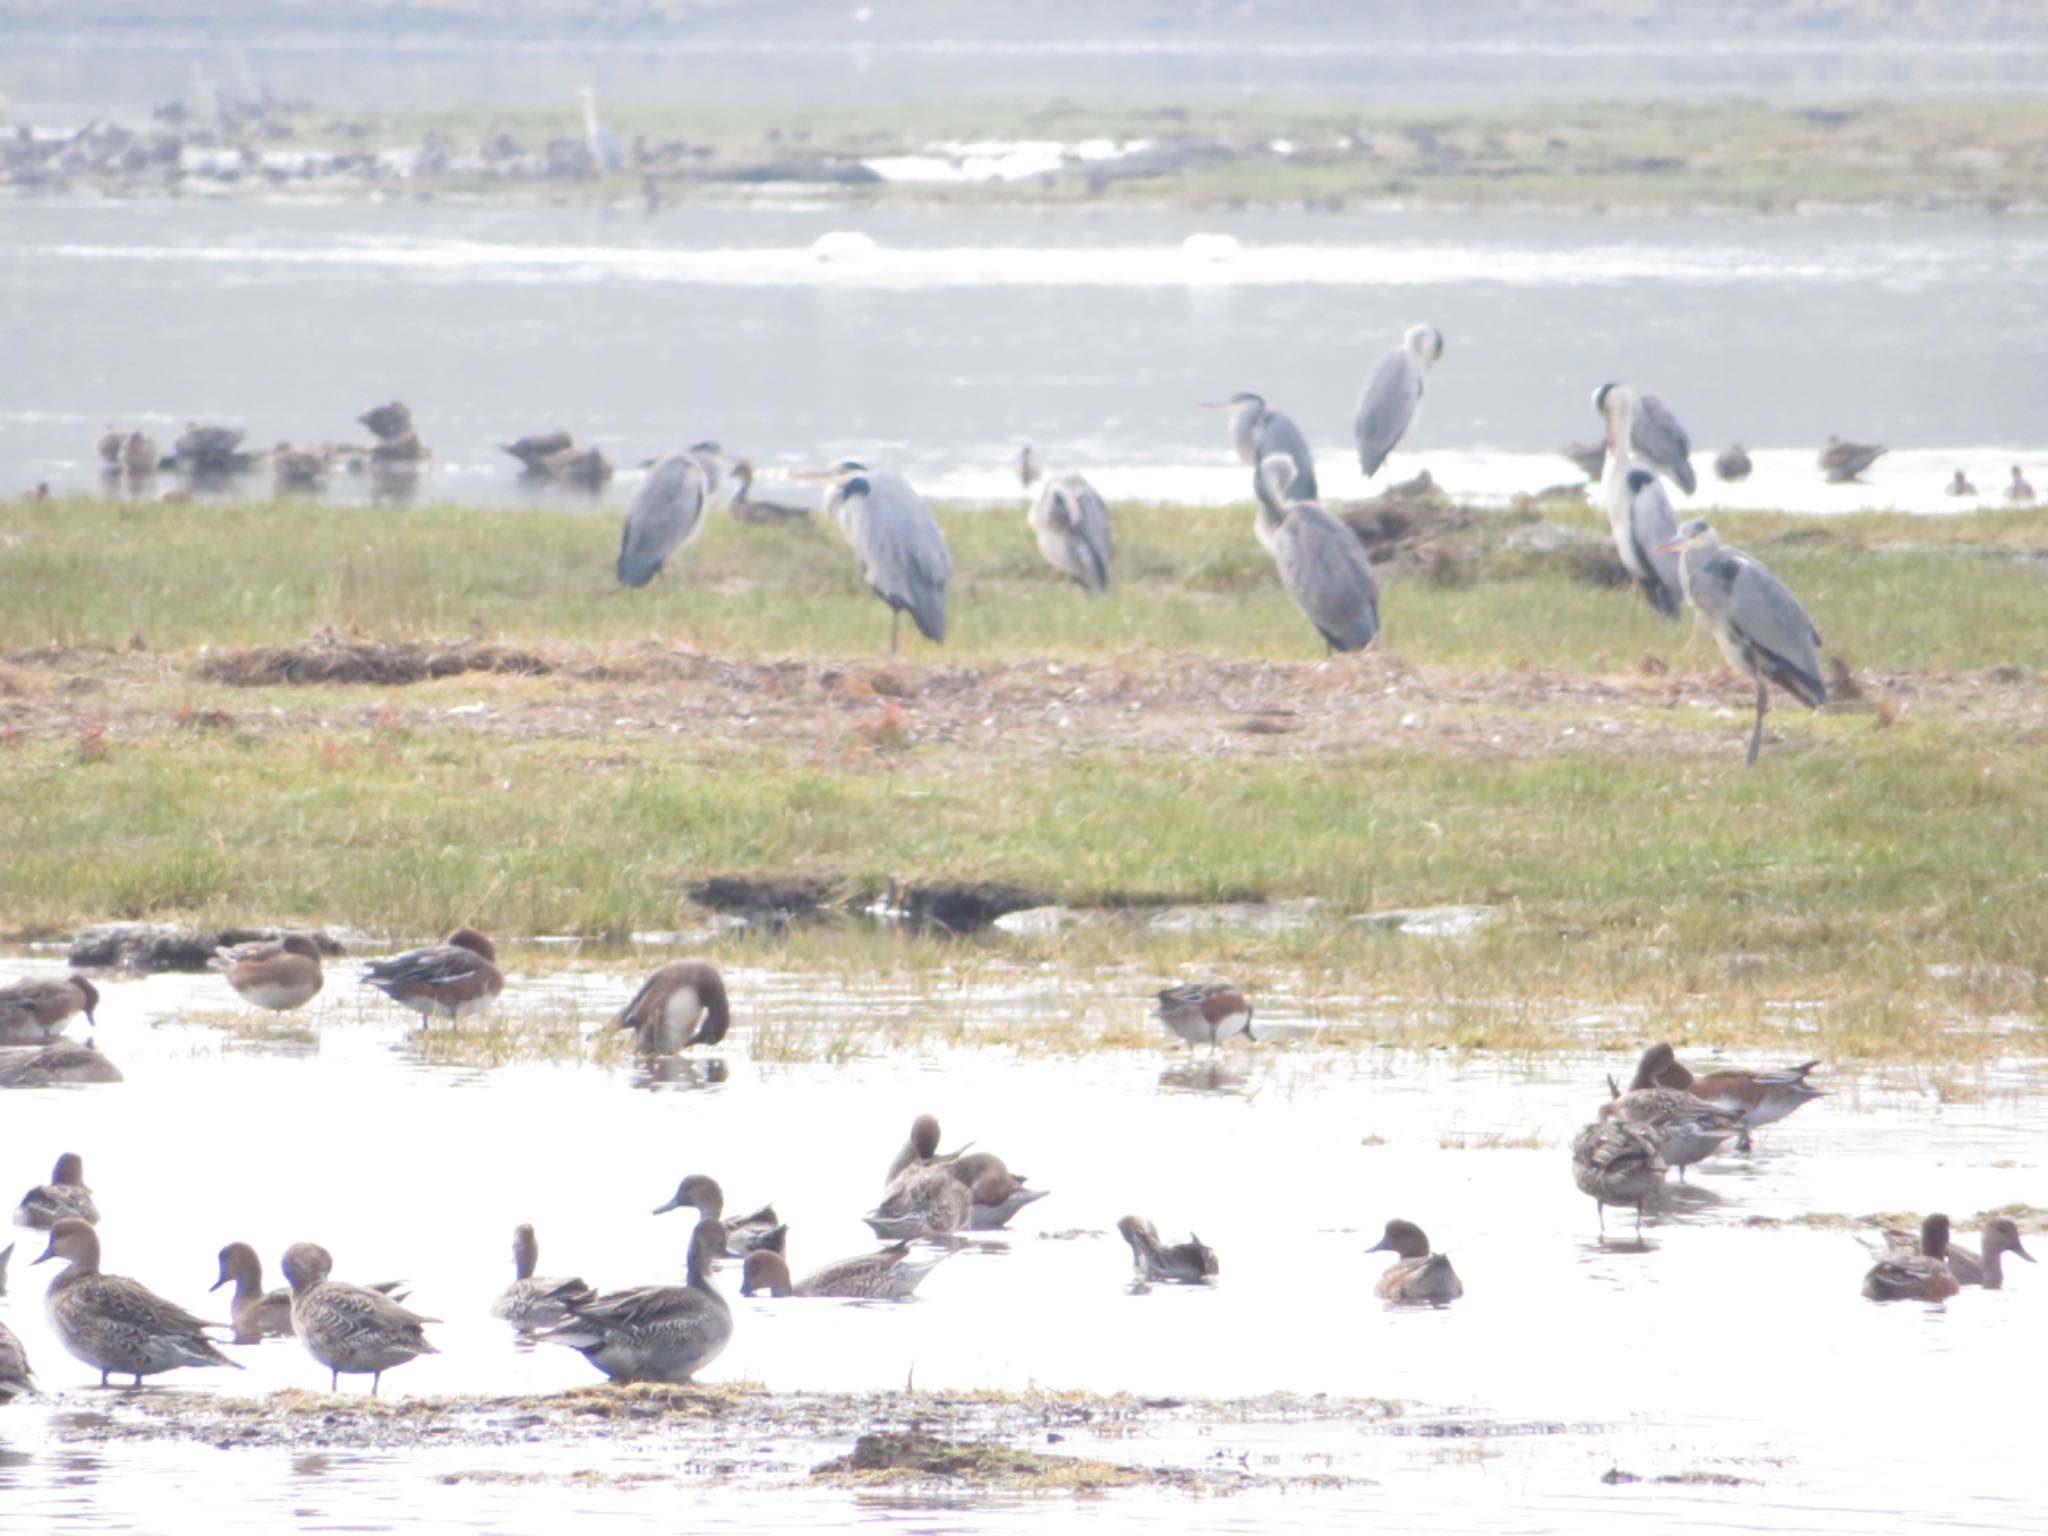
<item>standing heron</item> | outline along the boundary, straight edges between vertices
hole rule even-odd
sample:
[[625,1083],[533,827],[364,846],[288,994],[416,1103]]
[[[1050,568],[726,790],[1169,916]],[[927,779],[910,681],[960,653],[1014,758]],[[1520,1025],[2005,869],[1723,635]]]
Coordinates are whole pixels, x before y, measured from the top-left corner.
[[1297,499],[1312,501],[1319,495],[1312,455],[1300,428],[1285,414],[1268,409],[1262,396],[1243,390],[1223,401],[1206,403],[1201,408],[1232,410],[1228,432],[1241,461],[1254,468],[1254,490],[1260,489],[1263,464],[1274,454],[1285,454],[1294,465],[1294,476],[1286,494]]
[[719,452],[714,445],[700,444],[687,451],[672,453],[655,462],[632,502],[624,522],[616,570],[619,583],[632,589],[647,586],[661,570],[665,562],[701,532],[705,513],[721,473]]
[[796,478],[830,481],[821,509],[839,526],[853,548],[872,590],[891,610],[890,653],[897,652],[901,613],[908,611],[920,633],[935,643],[943,643],[946,627],[946,589],[953,570],[945,538],[926,503],[905,480],[895,475],[872,473],[859,461],[845,460],[829,470],[800,472]]
[[[1659,395],[1628,391],[1632,407],[1628,441],[1635,456],[1675,481],[1689,496],[1697,491],[1697,479],[1690,462],[1690,437]],[[1604,384],[1594,395],[1595,409],[1606,419],[1609,413],[1607,399],[1610,392],[1627,388],[1617,383]],[[1609,443],[1611,452],[1613,438],[1610,430]]]
[[584,114],[587,146],[595,173],[618,174],[623,170],[623,157],[619,141],[614,133],[598,116],[594,90],[589,86],[579,88]]
[[1356,534],[1313,501],[1291,498],[1288,487],[1296,478],[1294,462],[1285,453],[1276,453],[1263,460],[1258,488],[1260,493],[1255,533],[1273,556],[1283,588],[1335,652],[1362,650],[1373,642],[1379,628],[1377,583]]
[[1753,766],[1757,759],[1767,702],[1767,681],[1775,683],[1810,708],[1819,709],[1827,700],[1817,652],[1823,640],[1790,590],[1763,564],[1740,550],[1724,547],[1704,518],[1687,521],[1665,548],[1678,554],[1680,577],[1685,596],[1708,623],[1727,662],[1756,679],[1756,718],[1745,761]]
[[1078,473],[1045,476],[1029,513],[1029,524],[1034,531],[1042,554],[1055,569],[1070,578],[1088,595],[1099,595],[1107,590],[1114,545],[1107,506],[1093,486]]
[[1408,328],[1400,345],[1388,351],[1375,366],[1364,387],[1353,424],[1362,473],[1371,478],[1414,422],[1423,394],[1426,368],[1441,357],[1445,346],[1440,332],[1430,325],[1420,324]]
[[1666,618],[1676,620],[1682,606],[1680,561],[1662,550],[1676,537],[1676,518],[1659,478],[1635,459],[1633,429],[1639,403],[1631,389],[1611,383],[1596,393],[1595,401],[1607,423],[1607,464],[1601,493],[1618,554],[1626,570],[1653,608]]

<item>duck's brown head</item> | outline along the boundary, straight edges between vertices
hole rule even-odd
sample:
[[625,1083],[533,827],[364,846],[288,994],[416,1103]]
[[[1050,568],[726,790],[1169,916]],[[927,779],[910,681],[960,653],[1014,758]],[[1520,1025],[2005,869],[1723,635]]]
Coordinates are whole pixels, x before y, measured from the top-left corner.
[[451,946],[466,949],[494,963],[496,959],[496,952],[491,940],[478,930],[465,925],[452,932],[445,942]]
[[219,1277],[210,1290],[217,1290],[233,1281],[239,1290],[245,1287],[253,1289],[260,1287],[261,1266],[259,1257],[250,1245],[242,1242],[231,1242],[219,1251]]
[[531,1278],[537,1266],[539,1251],[536,1232],[532,1224],[520,1224],[515,1229],[512,1248],[517,1278],[523,1280]]
[[2017,1224],[2012,1218],[1998,1217],[1987,1223],[1984,1229],[1983,1246],[1986,1257],[1997,1251],[2010,1252],[2031,1263],[2036,1262],[2031,1254],[2024,1249]]
[[1675,1049],[1667,1042],[1657,1042],[1645,1050],[1630,1086],[1631,1091],[1663,1085],[1663,1075],[1676,1066]]
[[1924,1218],[1921,1229],[1921,1251],[1924,1255],[1941,1258],[1947,1255],[1951,1232],[1949,1219],[1945,1214],[1933,1213]]
[[704,1220],[717,1221],[722,1214],[723,1206],[722,1188],[715,1179],[703,1174],[690,1174],[682,1180],[672,1198],[654,1210],[653,1214],[661,1214],[681,1208],[694,1208]]
[[311,937],[302,933],[290,933],[283,936],[280,941],[281,950],[320,962],[321,953],[317,945]]
[[54,1259],[67,1260],[72,1269],[90,1273],[97,1270],[100,1256],[99,1236],[91,1225],[78,1218],[67,1217],[59,1220],[52,1226],[46,1250],[34,1263],[38,1264]]
[[82,1186],[84,1182],[81,1156],[73,1151],[61,1154],[54,1165],[51,1183],[59,1185]]
[[792,1285],[790,1270],[783,1256],[772,1251],[756,1249],[748,1253],[744,1262],[740,1291],[743,1296],[751,1296],[757,1291],[764,1291],[771,1296],[782,1297],[791,1295]]
[[1404,1259],[1422,1258],[1429,1256],[1430,1248],[1426,1234],[1418,1225],[1403,1219],[1394,1219],[1387,1222],[1382,1239],[1366,1252],[1391,1252]]
[[940,1126],[935,1116],[928,1114],[919,1114],[913,1121],[910,1133],[910,1143],[920,1159],[927,1160],[933,1157],[936,1153],[940,1138]]
[[318,1243],[300,1242],[289,1246],[282,1257],[281,1266],[287,1282],[295,1293],[325,1281],[332,1272],[333,1262],[331,1254]]

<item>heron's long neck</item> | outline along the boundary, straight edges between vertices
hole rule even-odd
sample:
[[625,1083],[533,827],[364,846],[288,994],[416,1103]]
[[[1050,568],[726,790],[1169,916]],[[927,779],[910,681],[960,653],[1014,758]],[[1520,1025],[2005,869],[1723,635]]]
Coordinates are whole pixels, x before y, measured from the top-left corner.
[[1256,467],[1256,447],[1257,428],[1265,412],[1262,405],[1249,402],[1239,407],[1232,419],[1231,428],[1233,441],[1243,461]]

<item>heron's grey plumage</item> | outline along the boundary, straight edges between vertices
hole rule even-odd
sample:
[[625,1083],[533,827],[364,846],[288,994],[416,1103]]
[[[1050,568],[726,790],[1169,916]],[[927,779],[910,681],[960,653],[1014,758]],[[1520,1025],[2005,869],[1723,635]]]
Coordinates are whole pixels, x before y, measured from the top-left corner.
[[1757,680],[1757,714],[1747,759],[1755,762],[1767,703],[1766,683],[1774,683],[1811,708],[1819,709],[1828,699],[1817,652],[1822,638],[1794,595],[1767,567],[1745,552],[1723,546],[1704,519],[1692,519],[1679,530],[1677,542],[1684,594],[1712,630],[1726,661]]
[[1697,490],[1697,480],[1690,461],[1690,437],[1667,405],[1656,394],[1644,393],[1636,396],[1631,444],[1637,456],[1670,477],[1690,496]]
[[1255,490],[1261,483],[1262,467],[1273,454],[1285,454],[1294,465],[1294,477],[1287,494],[1297,499],[1314,500],[1318,493],[1313,457],[1302,432],[1286,414],[1269,409],[1261,396],[1244,390],[1221,404],[1234,407],[1229,426],[1231,440],[1242,462],[1254,468]]
[[838,467],[836,485],[827,495],[826,509],[851,543],[871,588],[892,610],[891,650],[896,649],[897,615],[907,612],[925,638],[942,643],[946,628],[946,597],[952,569],[948,546],[928,506],[908,483],[896,475],[871,473],[850,461]]
[[1283,588],[1334,651],[1351,652],[1367,647],[1378,633],[1377,584],[1357,535],[1314,502],[1290,498],[1285,489],[1294,468],[1286,455],[1275,453],[1262,462],[1258,533],[1273,556]]
[[1041,487],[1028,517],[1046,561],[1092,596],[1106,591],[1114,548],[1108,509],[1100,496],[1085,478],[1074,473],[1049,477]]
[[1427,365],[1441,356],[1443,349],[1442,335],[1429,325],[1410,326],[1401,344],[1384,354],[1364,386],[1353,424],[1361,470],[1368,478],[1375,474],[1414,422],[1424,391],[1424,377]]
[[604,174],[617,174],[623,169],[623,157],[618,137],[597,115],[594,91],[584,86],[579,92],[583,100],[587,143],[594,170]]
[[1636,585],[1657,612],[1675,621],[1683,605],[1677,554],[1665,549],[1676,537],[1676,519],[1658,476],[1638,462],[1633,430],[1641,401],[1625,386],[1610,383],[1594,397],[1608,425],[1606,470],[1601,493],[1619,559]]
[[624,522],[617,565],[617,578],[625,587],[646,587],[662,569],[665,562],[701,531],[711,486],[704,459],[695,450],[668,454],[654,465],[633,500]]

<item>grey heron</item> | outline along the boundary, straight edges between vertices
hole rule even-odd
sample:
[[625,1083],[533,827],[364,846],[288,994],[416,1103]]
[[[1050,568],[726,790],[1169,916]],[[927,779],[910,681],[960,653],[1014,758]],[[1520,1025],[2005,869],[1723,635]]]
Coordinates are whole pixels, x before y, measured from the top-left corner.
[[1977,489],[1962,469],[1956,469],[1945,493],[1952,496],[1974,496],[1978,494]]
[[1256,533],[1273,557],[1283,587],[1333,651],[1353,652],[1371,645],[1379,628],[1377,583],[1357,536],[1314,501],[1298,499],[1288,493],[1295,476],[1293,461],[1285,453],[1274,453],[1261,462]]
[[1259,490],[1263,463],[1274,454],[1286,454],[1296,467],[1288,494],[1302,500],[1315,500],[1318,490],[1312,455],[1300,428],[1285,414],[1268,409],[1262,396],[1248,391],[1241,391],[1220,402],[1205,403],[1202,408],[1231,410],[1228,432],[1241,461],[1254,469],[1254,489]]
[[1607,423],[1607,464],[1601,497],[1621,562],[1652,607],[1666,618],[1676,620],[1682,605],[1679,560],[1662,550],[1676,535],[1676,519],[1660,479],[1635,459],[1633,429],[1639,404],[1634,393],[1625,386],[1609,383],[1594,398]]
[[1045,560],[1091,596],[1103,594],[1107,588],[1115,548],[1107,506],[1095,488],[1082,476],[1072,473],[1046,476],[1027,517]]
[[[1632,411],[1629,442],[1634,455],[1678,484],[1689,496],[1697,490],[1697,478],[1690,462],[1690,439],[1685,430],[1659,395],[1631,391]],[[1602,386],[1593,397],[1596,411],[1607,417],[1607,392],[1625,387],[1611,382]],[[1613,439],[1610,431],[1609,446],[1611,452]]]
[[655,462],[632,502],[624,522],[616,571],[620,584],[639,589],[653,580],[668,560],[702,531],[706,509],[711,500],[714,481],[720,474],[718,451],[712,445],[700,444],[688,450],[668,454]]
[[891,609],[890,652],[897,652],[901,614],[908,611],[921,634],[940,644],[946,631],[946,591],[953,569],[945,538],[926,503],[905,480],[895,475],[870,472],[860,461],[844,460],[830,470],[801,472],[797,478],[830,481],[821,509],[843,530],[872,589]]
[[1714,460],[1714,469],[1717,476],[1722,482],[1734,482],[1746,479],[1753,472],[1753,463],[1750,456],[1743,446],[1737,443],[1721,451]]
[[2006,493],[2006,501],[2017,504],[2032,504],[2036,498],[2034,489],[2023,473],[2020,465],[2016,464],[2011,467],[2011,478]]
[[579,89],[585,121],[586,139],[594,174],[619,174],[623,167],[623,157],[618,139],[609,127],[604,124],[597,114],[595,94],[592,88],[585,86]]
[[1027,490],[1042,477],[1043,472],[1036,460],[1032,446],[1028,442],[1021,447],[1016,466],[1020,484]]
[[1849,483],[1855,481],[1889,450],[1885,446],[1855,443],[1830,435],[1818,456],[1818,462],[1829,483]]
[[1362,472],[1370,479],[1412,425],[1423,397],[1426,368],[1441,357],[1445,346],[1440,332],[1430,325],[1420,324],[1408,328],[1400,345],[1384,354],[1365,383],[1355,417],[1354,430]]
[[1819,709],[1828,699],[1817,652],[1822,639],[1793,594],[1767,567],[1746,553],[1724,546],[1704,519],[1692,519],[1665,548],[1679,555],[1680,578],[1686,597],[1711,628],[1726,662],[1756,679],[1756,718],[1745,761],[1753,765],[1758,757],[1767,702],[1767,683],[1775,683],[1810,708]]

